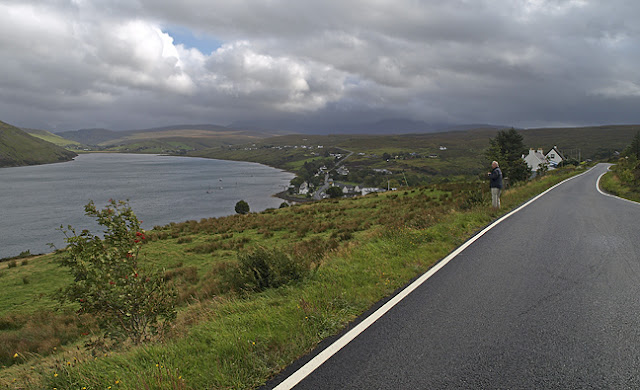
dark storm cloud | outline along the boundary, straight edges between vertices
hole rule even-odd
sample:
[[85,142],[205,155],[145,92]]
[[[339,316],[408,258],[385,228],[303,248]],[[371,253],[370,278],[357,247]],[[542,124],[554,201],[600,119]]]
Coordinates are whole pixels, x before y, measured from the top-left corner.
[[[22,126],[55,129],[90,127],[131,128],[177,123],[228,123],[262,119],[321,122],[325,117],[369,121],[395,115],[432,122],[467,123],[494,123],[530,126],[640,122],[636,109],[640,93],[640,29],[635,22],[640,6],[625,0],[598,2],[583,0],[463,0],[441,1],[398,0],[306,1],[262,0],[214,1],[203,0],[167,1],[117,1],[59,0],[48,2],[5,1],[0,6],[0,119]],[[189,32],[202,41],[211,40],[214,51],[177,45],[168,32],[177,28]]]

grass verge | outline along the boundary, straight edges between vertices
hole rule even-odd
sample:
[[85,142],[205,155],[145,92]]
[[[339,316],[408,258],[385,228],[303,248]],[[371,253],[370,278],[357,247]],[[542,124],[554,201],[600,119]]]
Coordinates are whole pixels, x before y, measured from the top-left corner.
[[640,202],[640,193],[637,188],[630,187],[621,182],[621,181],[615,172],[610,171],[603,176],[600,181],[600,185],[601,189],[611,194],[630,200],[637,202]]

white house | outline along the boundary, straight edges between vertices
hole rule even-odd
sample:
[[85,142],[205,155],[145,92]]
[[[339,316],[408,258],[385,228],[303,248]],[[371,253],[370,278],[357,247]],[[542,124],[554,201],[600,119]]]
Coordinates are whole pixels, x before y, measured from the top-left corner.
[[343,185],[338,187],[341,188],[343,192],[343,194],[353,194],[356,192],[355,189],[357,187],[350,185]]
[[547,163],[545,156],[542,149],[536,149],[531,148],[528,155],[523,155],[522,157],[530,168],[532,172],[536,172],[541,166]]
[[309,188],[307,182],[304,182],[300,185],[298,193],[302,195],[307,195],[309,192]]
[[384,189],[379,188],[365,187],[366,188],[362,188],[361,191],[362,195],[365,196],[371,193],[378,192],[386,192],[386,190]]
[[349,170],[345,167],[343,166],[341,166],[337,168],[336,172],[340,175],[341,175],[345,176],[349,174]]
[[550,164],[553,167],[557,167],[564,159],[562,155],[558,149],[557,150],[557,146],[555,146],[545,155],[546,159]]

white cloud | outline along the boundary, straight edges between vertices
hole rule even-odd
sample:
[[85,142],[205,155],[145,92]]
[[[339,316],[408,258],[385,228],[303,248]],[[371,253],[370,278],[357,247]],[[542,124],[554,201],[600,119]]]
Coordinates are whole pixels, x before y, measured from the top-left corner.
[[[58,0],[44,4],[31,0],[6,0],[0,6],[0,119],[26,126],[54,127],[63,123],[75,127],[93,126],[93,122],[112,126],[131,127],[159,125],[158,120],[222,123],[251,118],[283,118],[338,110],[371,117],[395,113],[429,121],[470,121],[526,125],[547,118],[550,123],[592,121],[592,105],[599,105],[603,122],[639,121],[634,110],[602,110],[602,99],[636,99],[640,78],[636,65],[640,59],[640,29],[634,21],[640,14],[640,4],[619,0],[601,3],[578,0],[461,0],[441,1],[391,0],[319,1],[263,0],[162,2],[146,0]],[[163,26],[175,26],[222,43],[217,50],[207,53],[175,43]],[[634,106],[627,101],[619,107]]]

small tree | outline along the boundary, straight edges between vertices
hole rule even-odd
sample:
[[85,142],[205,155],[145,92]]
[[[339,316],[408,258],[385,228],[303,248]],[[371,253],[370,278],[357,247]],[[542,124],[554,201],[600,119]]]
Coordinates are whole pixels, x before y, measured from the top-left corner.
[[526,151],[523,140],[523,136],[514,129],[499,131],[495,138],[490,139],[490,146],[486,153],[487,159],[498,161],[504,177],[508,177],[512,183],[525,180],[529,177],[531,172],[525,161],[521,157]]
[[636,160],[640,160],[640,131],[635,134],[635,135],[632,141],[627,147],[623,153],[624,156],[635,158]]
[[92,201],[84,207],[86,215],[97,219],[98,224],[105,227],[104,238],[91,234],[87,229],[78,234],[70,225],[67,230],[61,228],[66,237],[67,247],[60,263],[68,267],[75,279],[74,283],[60,290],[58,295],[61,302],[74,302],[80,306],[79,314],[94,314],[105,335],[117,340],[130,339],[135,345],[147,340],[172,322],[176,317],[175,303],[176,299],[175,290],[166,284],[160,272],[147,271],[138,265],[138,258],[140,249],[146,239],[145,233],[141,230],[139,220],[126,202],[110,200],[106,208],[98,210]]
[[330,187],[326,192],[329,197],[332,198],[339,198],[343,196],[344,195],[342,189],[338,187]]
[[241,200],[236,203],[235,208],[236,213],[241,214],[241,215],[248,214],[250,210],[250,208],[247,202],[243,200]]

